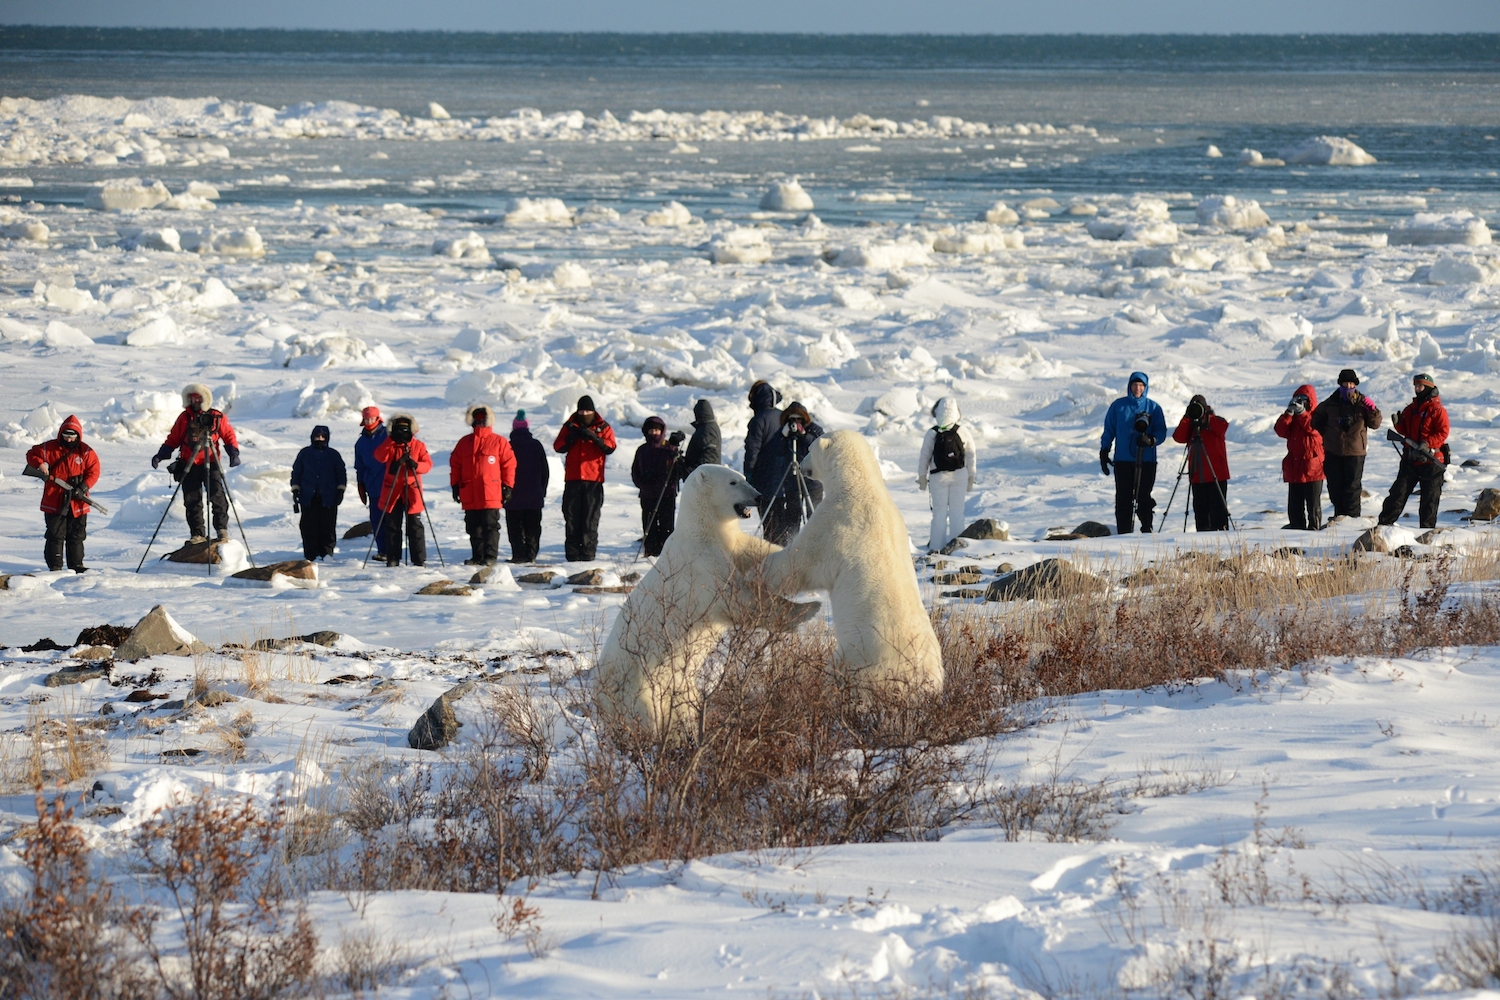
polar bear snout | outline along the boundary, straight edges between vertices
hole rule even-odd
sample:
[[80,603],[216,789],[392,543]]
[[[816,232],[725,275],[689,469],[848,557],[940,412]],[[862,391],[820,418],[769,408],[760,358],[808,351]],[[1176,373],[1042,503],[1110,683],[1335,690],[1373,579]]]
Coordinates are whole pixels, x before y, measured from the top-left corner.
[[751,517],[751,508],[760,506],[764,501],[764,497],[757,493],[751,501],[733,503],[733,508],[738,517],[742,519],[747,519]]

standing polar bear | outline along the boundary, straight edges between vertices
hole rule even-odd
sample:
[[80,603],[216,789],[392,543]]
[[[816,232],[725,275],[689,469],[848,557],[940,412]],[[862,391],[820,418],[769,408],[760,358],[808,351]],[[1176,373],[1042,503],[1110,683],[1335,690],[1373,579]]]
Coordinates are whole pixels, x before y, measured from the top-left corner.
[[753,576],[764,558],[779,548],[741,530],[739,524],[758,500],[758,493],[741,475],[722,465],[699,466],[684,482],[676,526],[653,567],[630,594],[616,618],[593,671],[595,697],[608,721],[636,721],[654,735],[690,731],[702,700],[698,674],[720,640],[733,624],[752,624],[791,627],[818,611],[819,604],[795,605],[762,592]]
[[875,455],[862,436],[852,431],[840,431],[821,437],[813,446],[804,467],[808,475],[824,483],[825,496],[792,544],[766,558],[762,570],[766,586],[775,593],[791,594],[810,589],[829,591],[839,665],[848,673],[863,699],[885,697],[910,698],[941,691],[944,678],[941,649],[921,598],[911,557],[907,527],[886,488]]

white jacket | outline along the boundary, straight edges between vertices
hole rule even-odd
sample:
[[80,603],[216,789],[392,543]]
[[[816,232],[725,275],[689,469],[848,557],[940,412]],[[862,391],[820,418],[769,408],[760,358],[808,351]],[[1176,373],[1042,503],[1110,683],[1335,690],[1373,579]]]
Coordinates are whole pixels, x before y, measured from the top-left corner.
[[[967,489],[973,489],[976,481],[977,465],[977,450],[968,429],[960,422],[961,416],[957,402],[953,397],[942,397],[933,408],[933,415],[939,427],[955,426],[965,451],[965,470],[967,474]],[[919,456],[917,481],[920,488],[925,489],[932,469],[934,448],[938,430],[936,426],[926,432]]]

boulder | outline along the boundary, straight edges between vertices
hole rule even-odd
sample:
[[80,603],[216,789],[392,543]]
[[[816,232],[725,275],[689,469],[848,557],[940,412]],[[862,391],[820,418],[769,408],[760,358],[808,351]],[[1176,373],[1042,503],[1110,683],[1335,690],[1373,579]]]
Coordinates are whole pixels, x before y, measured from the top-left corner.
[[312,633],[284,638],[274,638],[257,640],[251,644],[249,648],[262,651],[276,651],[301,643],[310,643],[327,647],[334,646],[341,637],[340,633],[330,630],[321,630]]
[[1356,552],[1366,551],[1384,554],[1390,554],[1390,549],[1387,534],[1380,525],[1366,530],[1352,543],[1351,551]]
[[82,661],[90,661],[107,660],[113,658],[113,647],[101,645],[90,645],[77,650],[71,654],[76,659]]
[[65,668],[47,676],[44,682],[45,686],[51,688],[76,684],[102,678],[108,678],[111,667],[107,664],[102,664],[71,667]]
[[522,574],[514,578],[518,583],[527,584],[536,584],[549,585],[554,577],[560,575],[548,569],[540,571]]
[[987,601],[1011,601],[1054,597],[1069,593],[1104,589],[1108,583],[1101,578],[1081,571],[1065,560],[1049,558],[1005,575],[991,583],[985,595]]
[[75,641],[74,646],[92,646],[99,645],[113,647],[117,647],[128,638],[132,630],[129,626],[106,625],[82,628]]
[[968,547],[968,541],[961,537],[956,537],[939,550],[940,554],[946,555],[950,555],[957,551]]
[[1471,521],[1490,521],[1500,518],[1500,489],[1486,488],[1479,494],[1471,517]]
[[179,548],[160,557],[160,559],[177,563],[210,564],[217,564],[221,562],[220,549],[222,543],[214,540],[199,543],[189,542],[185,543]]
[[1083,522],[1073,529],[1073,533],[1085,537],[1092,538],[1109,537],[1112,533],[1111,529],[1105,524],[1092,520]]
[[248,568],[232,574],[230,578],[243,580],[269,582],[273,576],[278,575],[297,580],[317,581],[317,569],[313,562],[306,559],[281,561],[264,566]]
[[208,652],[209,648],[175,622],[162,605],[157,605],[135,625],[129,636],[115,651],[115,659],[129,661],[144,659],[156,655],[189,655],[196,652]]
[[367,520],[356,523],[352,526],[343,534],[342,538],[346,540],[367,537],[373,533],[372,524]]
[[631,592],[634,588],[634,584],[620,584],[616,585],[584,586],[574,588],[573,593],[581,595],[593,595],[627,593]]
[[934,576],[934,583],[941,585],[970,585],[979,583],[982,578],[982,569],[976,565],[968,565],[960,568],[957,572],[949,573],[939,573]]
[[35,642],[21,647],[23,652],[30,652],[53,651],[65,650],[67,647],[59,644],[49,637],[45,637]]
[[230,693],[219,689],[209,689],[192,697],[192,703],[205,708],[211,708],[238,701],[237,697]]
[[408,733],[408,745],[414,749],[427,750],[438,750],[448,745],[454,739],[461,724],[453,711],[452,704],[473,688],[475,682],[471,680],[457,685],[438,697],[417,721]]
[[439,579],[423,587],[415,593],[419,596],[470,596],[475,592],[473,588],[467,585],[459,584],[454,581],[446,579]]
[[970,524],[960,533],[958,537],[977,540],[995,540],[1006,541],[1010,539],[1009,528],[1007,522],[984,518],[975,521]]
[[576,573],[567,577],[567,584],[573,586],[591,586],[596,587],[602,585],[605,577],[602,569],[594,568]]

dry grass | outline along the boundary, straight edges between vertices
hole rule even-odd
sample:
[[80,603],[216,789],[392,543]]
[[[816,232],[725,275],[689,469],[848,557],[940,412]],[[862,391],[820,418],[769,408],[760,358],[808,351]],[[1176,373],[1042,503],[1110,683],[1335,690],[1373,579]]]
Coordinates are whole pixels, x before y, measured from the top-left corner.
[[0,787],[8,794],[58,784],[71,784],[99,771],[109,763],[108,745],[102,730],[109,724],[101,719],[76,712],[68,699],[34,701],[28,706],[27,719],[24,731],[7,739],[0,756]]

